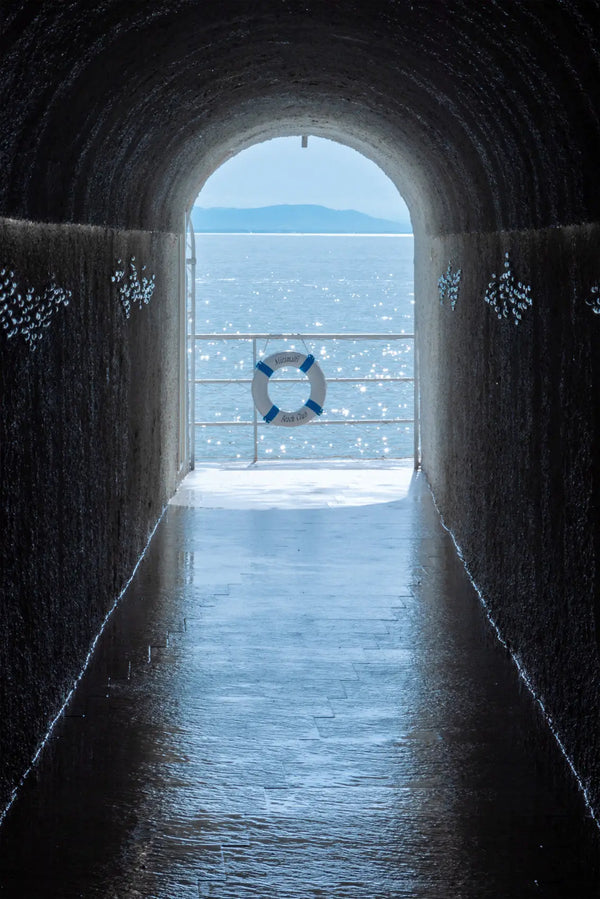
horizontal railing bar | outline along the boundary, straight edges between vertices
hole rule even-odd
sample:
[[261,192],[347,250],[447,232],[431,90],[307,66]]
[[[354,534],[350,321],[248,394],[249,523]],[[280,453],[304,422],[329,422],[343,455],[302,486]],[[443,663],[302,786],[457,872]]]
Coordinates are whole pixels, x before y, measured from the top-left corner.
[[[366,424],[409,424],[414,423],[414,419],[364,419],[324,420],[316,418],[306,424],[319,424],[324,426],[335,425]],[[253,426],[254,422],[250,420],[246,421],[216,421],[212,422],[202,421],[195,421],[193,426],[200,427],[224,427],[247,426]],[[266,426],[267,423],[259,420],[257,426]]]
[[300,340],[304,339],[315,340],[319,339],[332,340],[391,340],[414,339],[415,335],[410,333],[400,333],[385,334],[375,333],[339,333],[335,334],[325,333],[285,334],[251,333],[227,334],[194,334],[192,339],[199,340],[271,340],[277,339],[294,340]]
[[[414,377],[381,377],[335,378],[327,377],[327,383],[352,383],[375,382],[414,382]],[[194,384],[224,385],[227,384],[251,384],[253,380],[249,378],[244,379],[240,378],[238,379],[195,379]],[[276,384],[301,383],[304,379],[299,377],[297,378],[278,378],[274,380]]]
[[[255,465],[259,465],[263,462],[296,462],[326,462],[395,462],[412,461],[415,456],[397,456],[390,453],[379,456],[344,456],[337,452],[334,456],[293,456],[286,453],[284,455],[278,456],[270,456],[266,454],[254,462],[249,463],[248,469]],[[214,456],[201,456],[196,453],[196,459],[200,462],[210,462],[214,461]],[[241,457],[236,459],[222,460],[225,462],[241,462]]]
[[[292,343],[293,351],[289,344],[279,352],[297,352],[300,348],[299,344],[308,341],[351,341],[355,343],[369,341],[406,342],[415,340],[415,334],[403,332],[383,333],[361,332],[313,333],[216,333],[194,333],[191,337],[195,348],[200,341],[210,341],[216,343],[223,341],[251,342],[254,362],[259,354],[257,344],[259,340],[267,342],[281,340]],[[393,425],[416,426],[415,418],[339,419],[317,418],[309,424],[328,426],[366,425],[370,426]],[[268,423],[258,418],[254,409],[254,420],[226,421],[222,420],[204,421],[193,421],[193,428],[254,428],[254,461],[257,461],[258,448],[257,427],[264,428]],[[328,383],[343,383],[356,385],[372,383],[416,383],[416,377],[372,375],[352,377],[328,377]],[[240,384],[246,387],[252,383],[254,371],[247,371],[244,377],[230,378],[192,378],[192,385],[208,386]],[[277,383],[286,384],[302,383],[303,379],[298,372],[298,377],[277,378]],[[397,370],[402,370],[404,364],[392,366]],[[383,455],[363,458],[391,458]],[[208,355],[201,361],[209,360]],[[201,353],[198,347],[195,351]],[[347,458],[357,458],[353,455]],[[266,345],[262,352],[266,352]]]

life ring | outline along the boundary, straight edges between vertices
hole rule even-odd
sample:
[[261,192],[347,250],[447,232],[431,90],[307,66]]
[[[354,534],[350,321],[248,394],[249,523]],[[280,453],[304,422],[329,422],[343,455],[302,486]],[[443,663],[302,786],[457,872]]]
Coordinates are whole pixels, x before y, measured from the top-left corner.
[[[279,352],[271,355],[257,363],[252,384],[252,395],[256,408],[266,423],[287,427],[295,427],[309,422],[317,415],[321,415],[326,394],[326,383],[324,375],[314,356],[295,352]],[[293,413],[280,410],[271,400],[268,392],[269,380],[273,372],[283,367],[296,367],[306,374],[310,383],[310,397],[302,407]]]

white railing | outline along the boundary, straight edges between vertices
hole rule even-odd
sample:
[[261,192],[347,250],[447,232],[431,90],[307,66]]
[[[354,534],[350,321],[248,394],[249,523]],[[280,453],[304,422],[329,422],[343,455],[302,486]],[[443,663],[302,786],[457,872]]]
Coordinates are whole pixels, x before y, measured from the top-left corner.
[[[190,368],[190,405],[192,410],[190,443],[192,466],[195,459],[195,434],[197,428],[249,427],[253,428],[253,463],[258,461],[259,440],[258,433],[260,427],[273,427],[260,419],[252,402],[251,392],[248,388],[249,411],[252,406],[252,417],[247,419],[223,420],[195,420],[195,387],[203,385],[222,386],[236,384],[252,385],[252,377],[212,378],[196,378],[196,346],[201,342],[234,341],[247,342],[252,351],[253,372],[258,360],[258,343],[264,341],[268,343],[275,340],[303,342],[308,341],[414,341],[414,334],[404,333],[305,333],[301,334],[267,333],[212,333],[190,333],[192,356]],[[389,425],[412,424],[414,428],[414,456],[415,468],[419,463],[419,442],[418,373],[416,353],[413,351],[413,376],[383,374],[353,377],[327,377],[327,384],[338,383],[356,384],[412,382],[414,386],[414,413],[412,418],[355,418],[329,419],[315,418],[310,423],[311,427],[370,425]],[[288,383],[297,382],[299,378],[278,378],[278,383]]]

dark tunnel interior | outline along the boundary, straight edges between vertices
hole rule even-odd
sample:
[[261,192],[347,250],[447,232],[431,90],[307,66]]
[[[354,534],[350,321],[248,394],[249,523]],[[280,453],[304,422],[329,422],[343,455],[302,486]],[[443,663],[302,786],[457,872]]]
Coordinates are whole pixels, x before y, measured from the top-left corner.
[[[184,213],[211,172],[238,151],[274,136],[310,134],[344,142],[378,163],[408,202],[415,227],[415,316],[420,369],[422,465],[438,505],[500,632],[543,704],[596,810],[600,814],[600,411],[600,179],[600,6],[596,0],[423,0],[223,1],[163,0],[147,3],[24,0],[2,5],[0,32],[0,293],[1,348],[0,401],[2,608],[0,615],[0,808],[5,806],[77,676],[103,620],[120,595],[167,501],[188,468],[179,405],[185,370],[180,354]],[[149,303],[125,318],[115,290],[115,272],[132,260],[156,279]],[[461,272],[456,308],[440,303],[438,281],[449,266]],[[28,297],[41,317],[10,324],[17,296]]]

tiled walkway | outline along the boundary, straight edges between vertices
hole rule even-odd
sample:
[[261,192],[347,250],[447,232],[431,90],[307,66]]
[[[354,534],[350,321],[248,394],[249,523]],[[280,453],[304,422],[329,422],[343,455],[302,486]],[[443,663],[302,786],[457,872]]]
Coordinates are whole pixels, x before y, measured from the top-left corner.
[[194,474],[170,506],[132,585],[107,628],[79,691],[0,830],[0,895],[24,899],[147,899],[281,897],[456,899],[586,899],[600,895],[598,835],[553,740],[488,625],[446,533],[441,528],[424,479],[407,468],[302,470],[281,467]]

